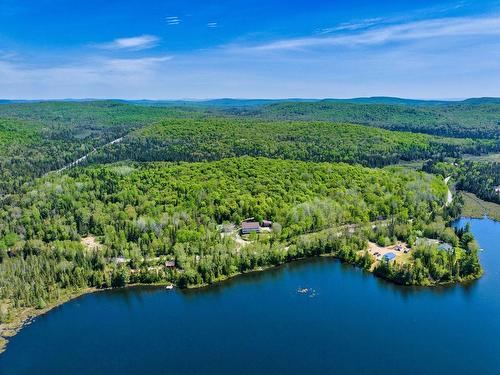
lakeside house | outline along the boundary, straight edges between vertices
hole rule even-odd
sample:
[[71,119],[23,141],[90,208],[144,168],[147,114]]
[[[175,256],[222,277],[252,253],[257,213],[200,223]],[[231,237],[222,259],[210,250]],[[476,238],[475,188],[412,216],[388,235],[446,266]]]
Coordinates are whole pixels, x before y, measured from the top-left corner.
[[262,232],[260,226],[258,222],[250,221],[245,221],[241,223],[241,234],[249,234],[253,232],[258,233]]
[[386,253],[383,257],[384,260],[388,262],[393,260],[397,257],[396,256],[394,253],[390,252]]

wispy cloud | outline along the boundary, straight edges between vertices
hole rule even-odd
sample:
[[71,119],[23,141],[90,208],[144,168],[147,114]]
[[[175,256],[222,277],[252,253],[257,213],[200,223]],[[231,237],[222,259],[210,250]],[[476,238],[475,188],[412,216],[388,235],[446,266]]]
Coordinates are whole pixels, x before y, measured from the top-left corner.
[[359,25],[352,24],[341,25],[332,36],[316,36],[279,40],[264,44],[250,47],[257,50],[283,50],[304,49],[312,47],[331,46],[338,46],[375,45],[393,42],[418,40],[434,38],[477,36],[500,36],[500,15],[472,18],[443,18],[387,25],[370,28],[366,30],[359,31]]
[[166,16],[165,19],[168,25],[177,25],[181,23],[181,19],[177,16]]
[[129,59],[109,59],[104,61],[104,65],[110,70],[116,72],[130,72],[145,71],[152,68],[160,63],[168,61],[172,59],[172,56],[157,56],[155,57],[148,57]]
[[[159,38],[148,35],[114,40],[98,47],[117,51],[104,53],[95,49],[78,49],[39,55],[34,52],[16,54],[9,50],[0,51],[0,96],[8,98],[106,97],[143,98],[222,97],[339,97],[381,95],[412,97],[449,97],[498,96],[500,81],[500,14],[492,13],[478,17],[445,17],[427,13],[388,18],[352,20],[297,38],[282,38],[267,42],[261,42],[267,33],[256,33],[233,39],[233,43],[202,49],[178,51],[175,57],[150,53],[135,53],[131,57],[121,52],[142,49],[158,44]],[[197,25],[206,28],[223,26],[209,19]],[[171,16],[168,20],[173,26],[181,22],[179,17]],[[157,38],[152,40],[139,40],[145,37]]]
[[208,22],[207,25],[207,27],[212,28],[216,28],[218,27],[218,23],[216,22]]
[[157,46],[160,40],[157,36],[151,35],[143,35],[139,36],[126,38],[119,38],[112,41],[113,42],[98,44],[96,45],[98,48],[112,50],[128,50],[135,51],[149,49]]
[[3,59],[0,55],[0,80],[5,86],[1,96],[13,98],[20,97],[19,90],[24,92],[24,97],[41,98],[76,97],[98,97],[103,96],[118,97],[124,94],[122,90],[135,93],[139,87],[147,92],[147,87],[158,86],[158,79],[162,76],[159,72],[169,69],[167,62],[172,59],[172,56],[153,56],[129,59],[113,59],[94,56],[85,57],[77,61],[55,64],[48,66],[36,65],[31,62],[23,62],[19,60]]
[[371,18],[367,19],[357,22],[348,22],[342,23],[336,26],[325,28],[318,30],[317,34],[327,34],[335,32],[344,31],[352,31],[364,29],[377,25],[383,22],[384,18]]

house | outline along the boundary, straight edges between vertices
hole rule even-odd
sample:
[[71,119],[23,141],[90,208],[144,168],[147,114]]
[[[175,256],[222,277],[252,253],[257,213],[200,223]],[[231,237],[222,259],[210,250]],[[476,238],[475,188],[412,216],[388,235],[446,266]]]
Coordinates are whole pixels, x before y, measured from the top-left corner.
[[175,260],[173,261],[166,261],[165,263],[165,267],[167,268],[171,268],[169,269],[175,268],[176,264]]
[[394,253],[390,252],[388,253],[386,253],[383,257],[384,260],[388,262],[393,260],[397,257],[396,256]]
[[260,233],[261,229],[259,224],[258,222],[254,222],[248,221],[250,222],[242,222],[241,225],[241,234],[248,234],[254,232],[256,233]]
[[432,246],[438,244],[439,242],[438,240],[421,237],[417,237],[415,243],[416,246]]
[[450,252],[453,251],[453,246],[447,243],[443,243],[439,245],[438,246],[438,250]]
[[263,220],[262,225],[262,227],[268,227],[268,228],[272,227],[272,221],[267,220]]
[[121,264],[126,263],[129,261],[123,256],[119,256],[115,258],[114,259],[115,264]]

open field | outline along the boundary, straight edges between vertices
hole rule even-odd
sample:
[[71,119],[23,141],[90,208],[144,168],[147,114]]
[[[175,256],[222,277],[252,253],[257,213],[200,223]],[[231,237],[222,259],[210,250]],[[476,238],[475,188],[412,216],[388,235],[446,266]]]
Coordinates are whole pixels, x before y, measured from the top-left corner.
[[494,220],[500,221],[500,205],[495,203],[485,201],[480,199],[475,195],[471,193],[465,192],[461,192],[464,200],[464,205],[462,211],[462,215],[468,217],[477,218],[481,218],[485,216],[485,215]]
[[464,155],[463,159],[478,162],[500,162],[500,153],[490,153],[492,154],[480,155]]

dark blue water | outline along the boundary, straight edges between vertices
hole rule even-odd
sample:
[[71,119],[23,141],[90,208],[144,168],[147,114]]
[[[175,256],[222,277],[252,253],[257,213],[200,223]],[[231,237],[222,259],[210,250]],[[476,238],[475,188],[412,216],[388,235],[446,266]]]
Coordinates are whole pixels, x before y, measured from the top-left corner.
[[[318,259],[294,263],[266,272],[244,276],[223,284],[202,290],[169,292],[159,288],[132,288],[88,295],[66,304],[41,317],[11,340],[7,350],[0,358],[0,374],[149,373],[182,374],[492,374],[500,374],[500,224],[487,220],[469,220],[480,245],[485,249],[481,257],[486,272],[483,278],[469,285],[434,289],[418,289],[395,286],[332,259]],[[313,288],[315,292],[308,295],[296,294],[297,287]]]

